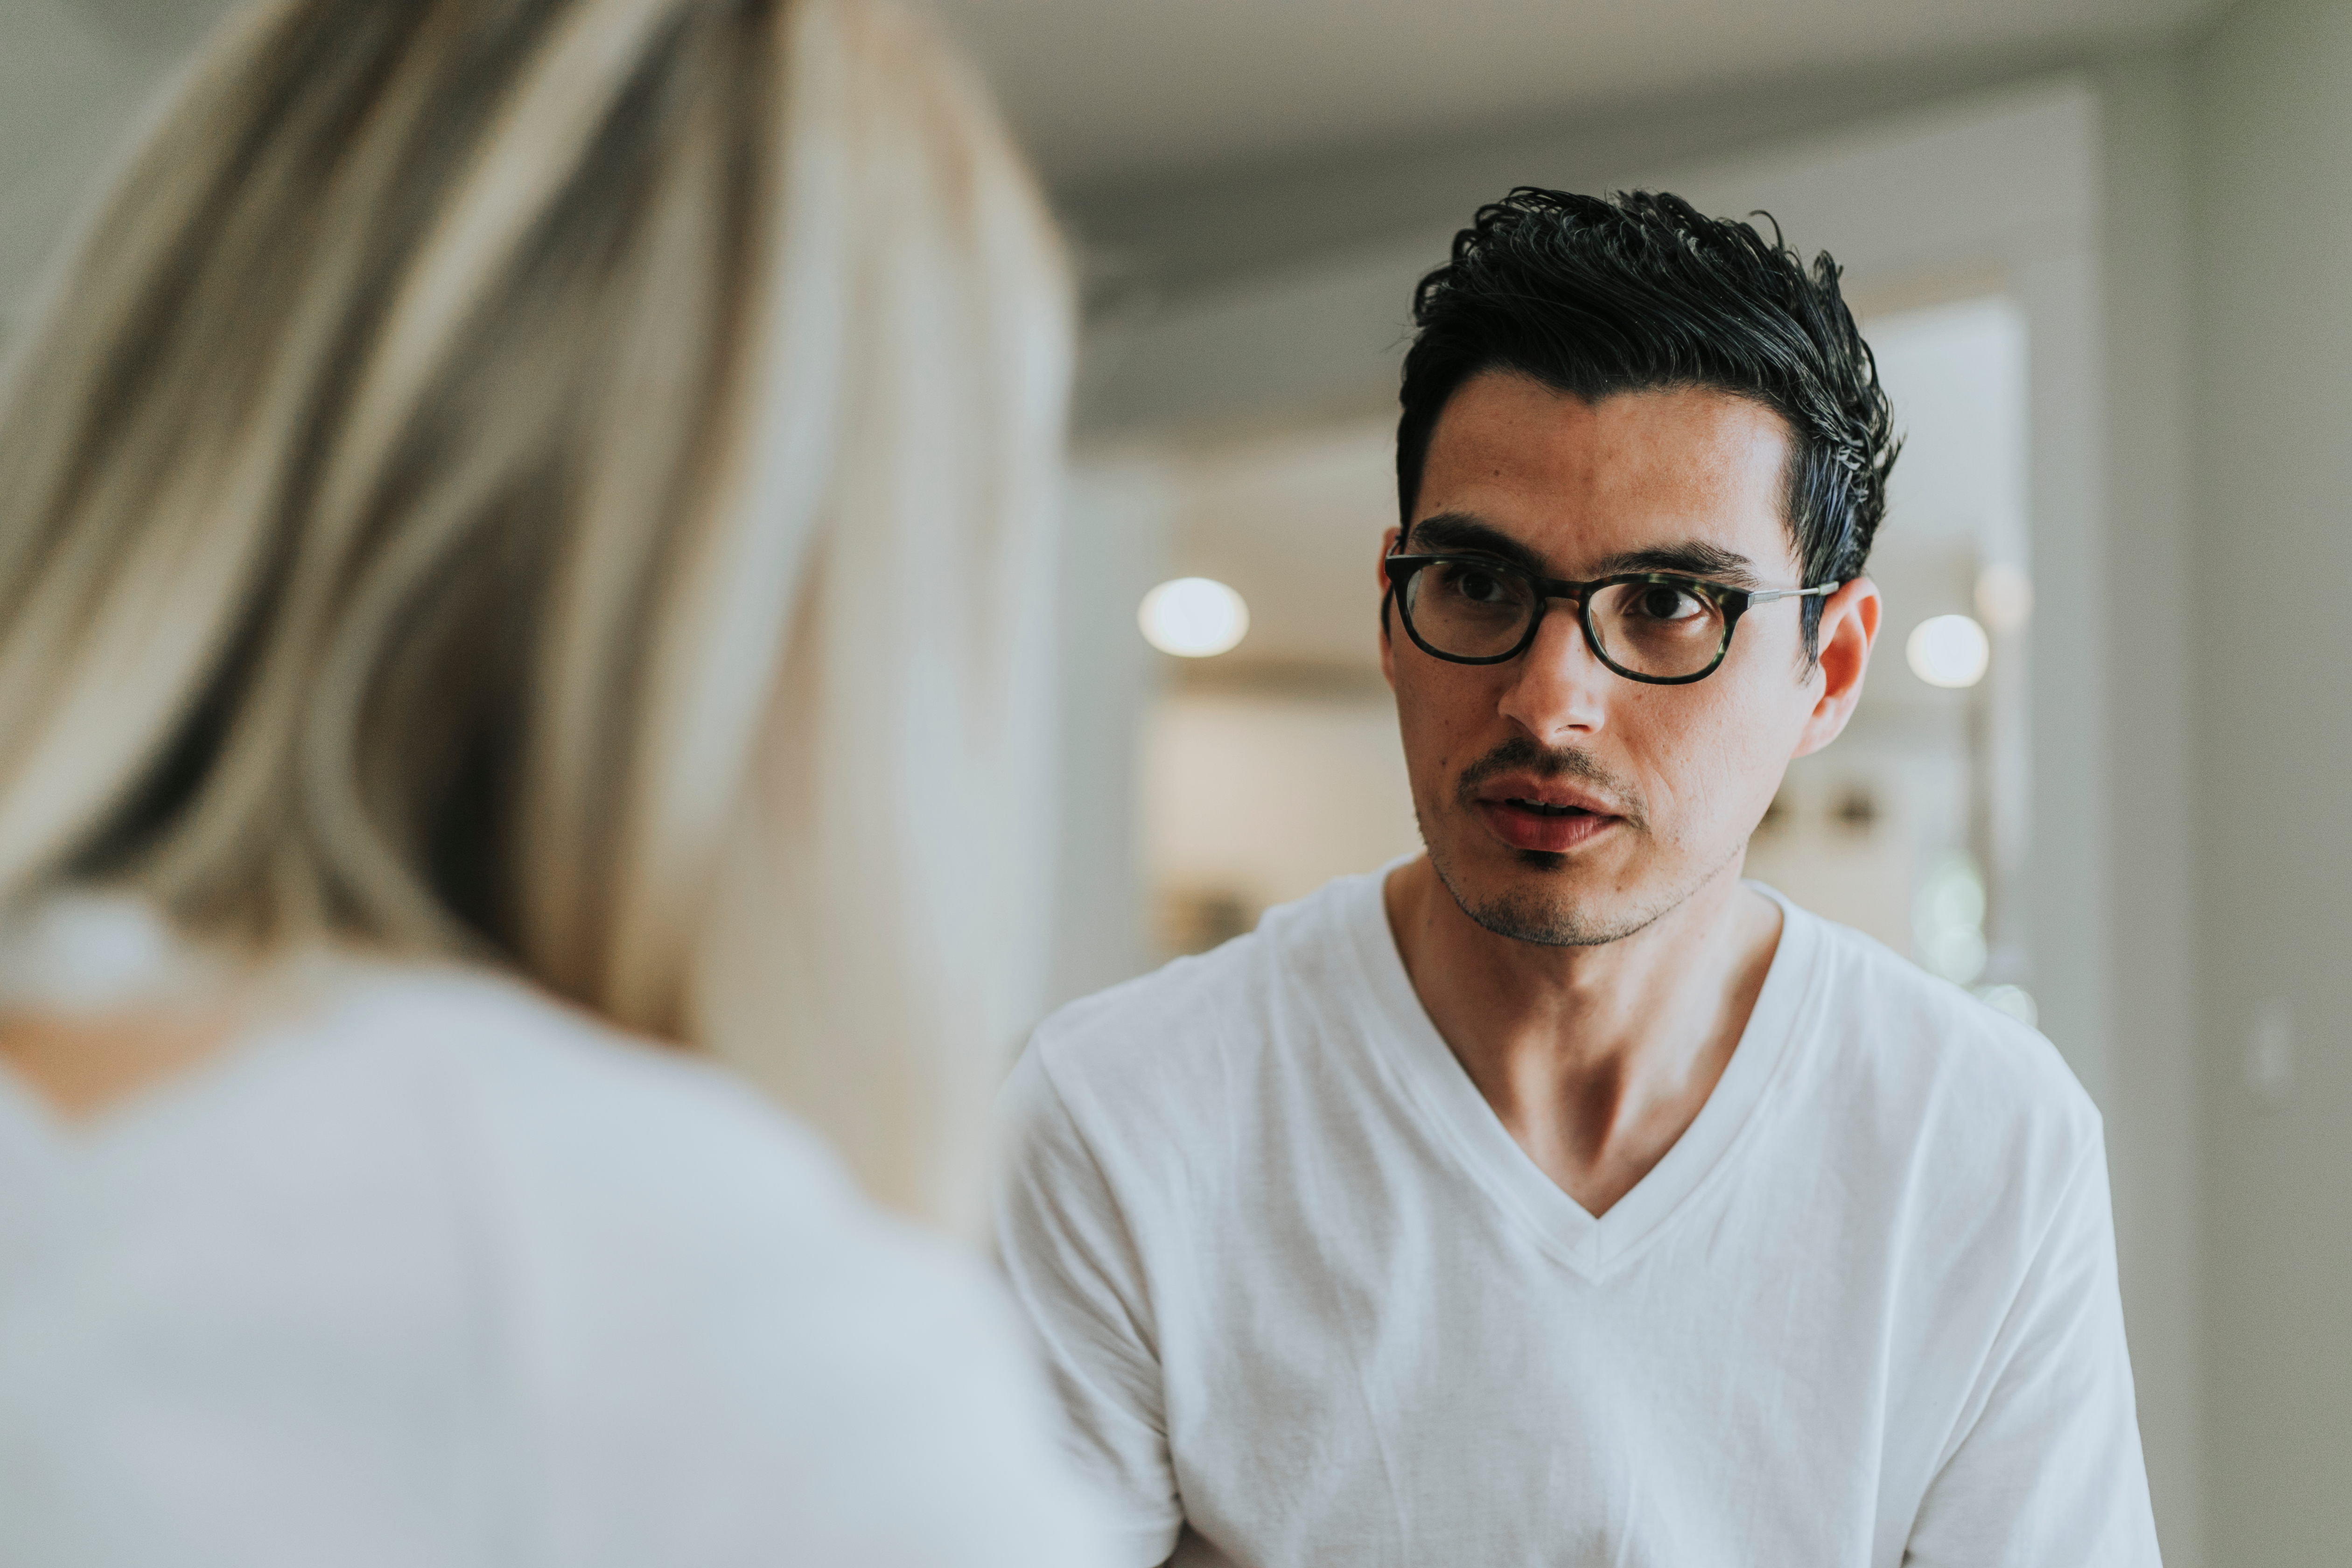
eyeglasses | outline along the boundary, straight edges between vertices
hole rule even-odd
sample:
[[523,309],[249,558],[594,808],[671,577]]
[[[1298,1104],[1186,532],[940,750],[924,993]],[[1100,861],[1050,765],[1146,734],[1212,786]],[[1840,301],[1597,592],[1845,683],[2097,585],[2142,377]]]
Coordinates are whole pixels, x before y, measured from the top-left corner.
[[1603,665],[1623,678],[1650,684],[1686,684],[1705,679],[1722,663],[1739,619],[1751,607],[1775,600],[1828,595],[1841,584],[1832,583],[1798,589],[1746,590],[1680,574],[1634,573],[1584,582],[1549,579],[1488,557],[1398,554],[1386,557],[1385,571],[1409,637],[1422,650],[1442,660],[1472,665],[1497,664],[1515,658],[1531,645],[1553,598],[1574,600],[1588,646]]

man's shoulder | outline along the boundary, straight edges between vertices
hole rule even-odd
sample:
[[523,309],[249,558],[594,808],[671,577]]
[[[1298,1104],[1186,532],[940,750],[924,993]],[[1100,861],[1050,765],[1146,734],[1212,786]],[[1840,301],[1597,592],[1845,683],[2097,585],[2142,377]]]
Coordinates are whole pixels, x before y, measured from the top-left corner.
[[1328,1007],[1337,990],[1352,983],[1343,970],[1352,901],[1362,898],[1365,879],[1345,877],[1297,901],[1268,910],[1255,930],[1204,953],[1178,958],[1150,973],[1070,1003],[1048,1016],[1034,1031],[1027,1056],[1065,1096],[1114,1089],[1120,1096],[1177,1093],[1210,1074],[1220,1078],[1277,1044],[1284,1016]]
[[1844,1102],[1865,1100],[1907,1136],[1953,1135],[1971,1142],[2040,1145],[2055,1157],[2071,1160],[2100,1137],[2100,1114],[2057,1047],[2038,1030],[1947,980],[1931,974],[1868,935],[1800,910],[1821,946],[1814,1023],[1823,1047],[1818,1065],[1825,1089]]

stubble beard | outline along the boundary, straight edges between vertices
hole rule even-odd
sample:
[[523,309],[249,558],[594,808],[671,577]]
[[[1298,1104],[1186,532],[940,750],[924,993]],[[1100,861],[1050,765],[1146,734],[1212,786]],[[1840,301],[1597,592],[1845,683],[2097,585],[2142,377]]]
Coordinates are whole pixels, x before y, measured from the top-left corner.
[[[1744,853],[1745,840],[1734,845],[1729,856],[1630,909],[1595,910],[1568,889],[1556,893],[1524,886],[1484,897],[1469,896],[1439,837],[1432,835],[1416,802],[1416,822],[1438,878],[1465,914],[1483,929],[1509,940],[1552,947],[1607,945],[1634,936],[1686,902]],[[1455,809],[1465,818],[1474,817],[1476,787],[1504,770],[1527,767],[1545,778],[1578,777],[1603,787],[1622,805],[1623,830],[1648,837],[1652,829],[1639,794],[1585,752],[1570,749],[1549,750],[1522,737],[1504,744],[1465,771],[1456,787]],[[1521,849],[1513,856],[1520,866],[1550,880],[1572,873],[1572,855]]]

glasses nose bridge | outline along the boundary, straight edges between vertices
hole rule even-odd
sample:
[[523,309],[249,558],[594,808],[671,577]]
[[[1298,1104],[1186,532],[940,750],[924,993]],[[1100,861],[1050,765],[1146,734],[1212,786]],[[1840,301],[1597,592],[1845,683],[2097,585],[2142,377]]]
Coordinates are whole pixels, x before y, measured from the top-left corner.
[[1588,616],[1590,584],[1541,578],[1529,574],[1529,579],[1535,596],[1535,605],[1527,636],[1526,647],[1531,648],[1555,601],[1562,601],[1570,605],[1588,646],[1594,638]]
[[1580,608],[1589,590],[1588,585],[1538,578],[1533,580],[1535,590],[1539,599],[1547,603],[1552,600],[1560,599],[1578,604]]
[[1581,645],[1586,658],[1607,671],[1588,611],[1591,584],[1538,578],[1530,574],[1529,578],[1536,597],[1534,609],[1519,651],[1522,660],[1532,655],[1556,600],[1567,604],[1575,624],[1574,642]]

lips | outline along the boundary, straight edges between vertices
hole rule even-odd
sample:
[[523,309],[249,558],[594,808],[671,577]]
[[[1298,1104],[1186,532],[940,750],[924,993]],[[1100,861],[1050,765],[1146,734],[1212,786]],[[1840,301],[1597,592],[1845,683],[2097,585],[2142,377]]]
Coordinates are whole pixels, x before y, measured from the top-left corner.
[[1481,792],[1474,804],[1478,815],[1495,835],[1515,849],[1562,854],[1590,843],[1621,825],[1623,819],[1599,799],[1561,782],[1516,779],[1497,781]]
[[1541,802],[1514,797],[1500,803],[1513,808],[1533,812],[1539,816],[1566,816],[1579,815],[1594,815],[1584,808],[1564,805],[1554,805]]

